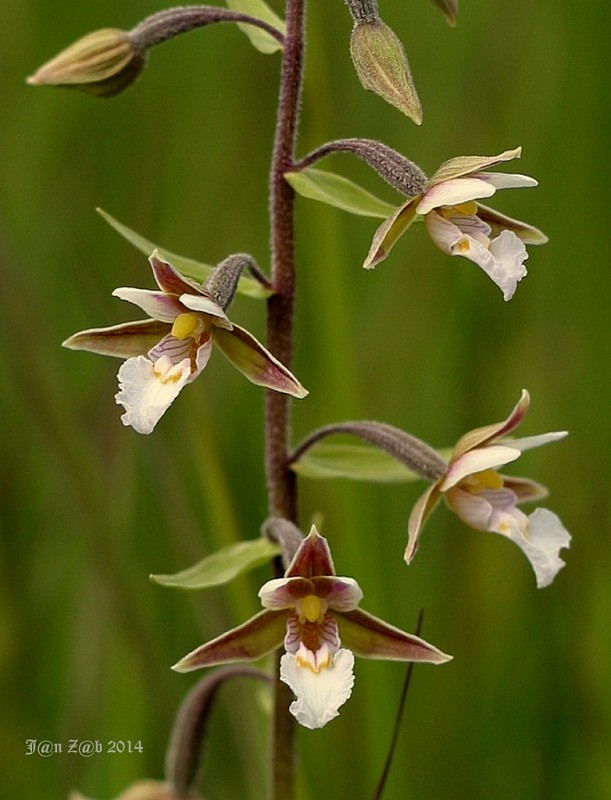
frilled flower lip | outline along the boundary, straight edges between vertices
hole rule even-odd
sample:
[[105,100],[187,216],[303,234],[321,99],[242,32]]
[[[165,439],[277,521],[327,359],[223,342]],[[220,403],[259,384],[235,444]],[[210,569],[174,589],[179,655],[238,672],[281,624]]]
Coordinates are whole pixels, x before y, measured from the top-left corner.
[[[480,204],[479,200],[491,197],[499,189],[537,186],[537,181],[527,175],[487,172],[492,167],[520,157],[522,148],[515,148],[494,156],[470,156],[453,158],[443,163],[427,183],[422,193],[408,198],[395,212],[382,223],[374,235],[371,247],[363,265],[368,270],[384,260],[396,242],[418,216],[425,216],[431,237],[440,248],[451,254],[465,256],[479,265],[503,291],[506,300],[511,297],[518,282],[526,273],[523,263],[527,256],[524,244],[543,244],[548,238],[538,229],[523,222],[501,214]],[[435,209],[456,207],[471,202],[475,205],[475,216],[481,229],[479,236],[470,237],[469,232],[443,218]]]
[[529,517],[517,508],[518,504],[543,498],[548,494],[546,488],[532,480],[497,474],[496,469],[517,459],[525,451],[564,438],[568,432],[560,431],[516,439],[505,438],[515,430],[527,413],[530,400],[527,390],[523,390],[520,399],[505,420],[470,431],[461,438],[456,445],[444,474],[428,487],[412,509],[408,524],[408,542],[405,553],[405,560],[410,563],[417,551],[421,532],[426,521],[443,496],[450,507],[466,524],[475,529],[504,535],[520,547],[531,562],[539,587],[549,585],[564,563],[558,556],[559,550],[569,546],[570,536],[556,515],[545,509],[538,509]]
[[[143,434],[150,433],[185,385],[195,380],[208,363],[213,344],[218,346],[231,363],[254,384],[301,398],[308,393],[291,372],[274,357],[252,334],[229,320],[224,310],[205,292],[205,288],[181,276],[171,264],[161,259],[155,250],[149,260],[159,291],[125,287],[116,288],[113,295],[137,306],[149,315],[150,319],[83,331],[72,336],[64,342],[64,346],[128,359],[119,370],[119,391],[115,397],[117,403],[124,406],[123,422]],[[184,319],[192,320],[195,332],[177,333],[174,326]]]
[[280,679],[286,682],[297,696],[290,709],[302,725],[319,728],[338,714],[338,708],[349,698],[354,678],[352,671],[353,655],[397,661],[416,661],[440,664],[450,660],[449,656],[420,638],[409,634],[359,609],[362,591],[354,579],[336,576],[327,541],[312,527],[309,535],[303,539],[283,577],[266,582],[258,594],[265,609],[242,625],[197,648],[172,667],[180,672],[237,661],[258,659],[284,643],[286,652],[282,658]]

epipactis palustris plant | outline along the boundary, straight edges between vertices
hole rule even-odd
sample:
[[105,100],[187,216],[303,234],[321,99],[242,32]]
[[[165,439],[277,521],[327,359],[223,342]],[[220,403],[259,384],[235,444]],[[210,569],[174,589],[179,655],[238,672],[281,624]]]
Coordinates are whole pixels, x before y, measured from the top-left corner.
[[[432,645],[358,609],[362,593],[355,579],[336,576],[327,541],[313,528],[304,540],[299,530],[295,467],[301,454],[319,437],[342,430],[360,435],[400,460],[432,484],[411,512],[406,561],[414,556],[424,523],[442,496],[469,526],[505,535],[526,552],[541,587],[550,583],[562,565],[557,553],[571,538],[553,513],[540,508],[527,518],[516,504],[544,496],[544,488],[526,479],[505,477],[496,469],[516,459],[525,450],[563,437],[564,432],[513,440],[506,438],[520,422],[529,404],[526,392],[506,421],[467,433],[458,443],[448,464],[429,446],[383,423],[341,423],[316,430],[301,448],[291,452],[291,398],[302,398],[308,393],[291,372],[295,327],[295,191],[313,197],[301,188],[312,163],[331,152],[351,152],[366,161],[406,199],[389,214],[376,232],[364,266],[370,268],[381,262],[414,219],[421,218],[435,244],[448,254],[463,256],[478,265],[510,300],[525,273],[526,245],[543,243],[547,238],[535,228],[480,204],[501,188],[524,188],[537,185],[532,177],[497,172],[491,169],[520,156],[520,148],[489,157],[474,156],[449,159],[428,180],[420,168],[386,145],[366,138],[330,141],[300,161],[296,155],[305,49],[306,0],[285,0],[285,20],[260,0],[228,0],[229,8],[200,5],[174,8],[151,15],[129,31],[107,28],[85,36],[44,65],[27,81],[32,84],[71,87],[102,97],[114,96],[135,82],[154,47],[185,32],[217,23],[238,23],[260,52],[281,54],[280,89],[270,175],[269,200],[271,237],[269,278],[246,253],[226,258],[200,283],[188,278],[155,251],[149,258],[158,289],[119,288],[113,294],[143,309],[149,319],[82,331],[66,339],[65,346],[123,358],[116,401],[126,409],[121,420],[141,434],[150,433],[185,385],[194,381],[206,366],[215,344],[250,381],[266,388],[264,434],[268,513],[267,528],[293,532],[278,549],[283,534],[245,543],[249,569],[261,564],[261,546],[274,562],[274,576],[258,591],[264,610],[243,624],[202,645],[174,666],[181,671],[258,658],[283,647],[273,682],[271,798],[295,800],[295,719],[308,728],[320,728],[334,718],[352,691],[354,655],[400,661],[442,663],[450,658]],[[353,25],[350,50],[360,84],[420,125],[423,113],[403,44],[379,15],[377,0],[345,0]],[[167,783],[140,783],[133,789],[183,797],[195,792],[196,758],[209,705],[207,700],[180,713],[178,740],[190,742]],[[226,315],[244,268],[251,271],[266,295],[267,340],[265,346]],[[355,212],[384,217],[360,191],[323,173],[324,201]],[[245,568],[243,550],[239,568],[233,569],[235,554],[225,550],[205,560],[207,568],[227,560],[216,584],[227,581]],[[433,0],[452,26],[456,21],[457,0]],[[131,232],[123,234],[135,244],[143,239]],[[386,576],[380,578],[387,594]]]
[[280,662],[280,680],[289,686],[297,698],[289,709],[301,725],[311,729],[322,727],[337,715],[339,707],[350,697],[354,680],[353,669],[354,655],[378,659],[411,662],[444,663],[452,658],[417,636],[411,635],[358,608],[363,593],[355,579],[336,576],[327,540],[312,526],[309,535],[303,540],[282,578],[272,579],[260,588],[259,595],[264,610],[243,624],[199,647],[172,667],[181,672],[238,661],[254,660],[283,645],[285,650]]

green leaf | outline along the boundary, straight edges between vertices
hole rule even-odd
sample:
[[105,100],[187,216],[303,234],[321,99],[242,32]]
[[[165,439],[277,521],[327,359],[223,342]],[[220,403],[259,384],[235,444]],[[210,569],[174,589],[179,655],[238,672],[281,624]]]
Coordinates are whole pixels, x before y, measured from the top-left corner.
[[387,218],[396,211],[396,207],[383,201],[357,184],[337,174],[309,167],[299,172],[287,172],[284,177],[297,193],[307,198],[320,201],[357,215],[379,218]]
[[[262,0],[226,0],[227,6],[230,10],[241,12],[257,18],[271,25],[283,34],[286,34],[286,23]],[[261,29],[249,24],[239,24],[240,29],[246,34],[255,48],[266,55],[282,49],[282,45],[274,38]]]
[[150,580],[165,586],[193,590],[203,589],[224,584],[229,582],[242,573],[249,571],[269,561],[281,553],[280,546],[263,537],[255,540],[243,541],[227,546],[208,556],[193,566],[173,575],[151,575]]
[[[214,267],[174,253],[151,242],[118,221],[102,209],[98,207],[97,211],[104,220],[129,242],[148,257],[157,248],[162,258],[170,262],[180,273],[202,283],[210,275]],[[238,282],[237,291],[244,295],[259,299],[268,297],[271,292],[254,279],[248,276],[241,276]]]
[[291,469],[301,476],[316,479],[340,478],[363,481],[386,483],[402,483],[420,480],[419,476],[384,451],[366,444],[342,444],[316,443],[297,462],[291,465]]

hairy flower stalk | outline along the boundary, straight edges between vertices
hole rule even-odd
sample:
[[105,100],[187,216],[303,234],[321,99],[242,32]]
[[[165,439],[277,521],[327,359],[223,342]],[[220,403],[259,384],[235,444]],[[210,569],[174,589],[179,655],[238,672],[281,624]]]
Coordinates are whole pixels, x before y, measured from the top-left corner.
[[427,182],[427,177],[420,167],[392,148],[375,140],[354,138],[331,141],[323,145],[299,161],[295,166],[295,170],[302,171],[331,153],[344,152],[351,153],[367,163],[389,184],[403,194],[410,197],[420,194],[424,189]]
[[314,431],[298,445],[289,458],[289,465],[296,464],[299,460],[315,443],[328,436],[339,434],[349,434],[360,438],[388,453],[422,478],[435,481],[445,472],[447,465],[434,449],[424,442],[409,434],[388,424],[375,421],[349,421],[327,425]]
[[179,7],[158,12],[146,18],[130,32],[130,37],[137,43],[145,48],[149,48],[168,40],[182,33],[217,22],[233,22],[252,25],[258,27],[283,44],[284,38],[281,32],[264,21],[250,15],[223,8],[203,5]]

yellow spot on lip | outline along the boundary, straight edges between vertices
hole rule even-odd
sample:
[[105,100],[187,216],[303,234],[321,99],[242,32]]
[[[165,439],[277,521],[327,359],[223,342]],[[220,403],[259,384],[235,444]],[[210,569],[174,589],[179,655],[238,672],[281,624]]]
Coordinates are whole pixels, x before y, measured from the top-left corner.
[[458,251],[463,252],[461,253],[469,252],[470,248],[470,244],[468,238],[464,237],[457,243],[456,248],[457,246]]
[[159,380],[162,384],[175,383],[181,378],[181,372],[174,369],[167,370],[165,374],[154,366],[153,371],[155,378]]

